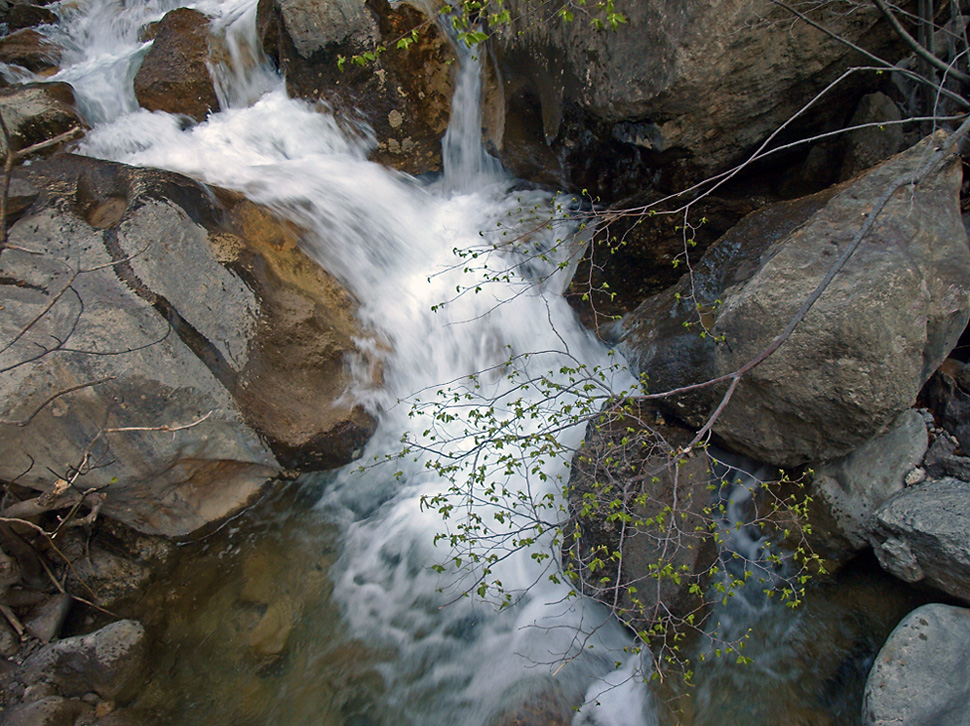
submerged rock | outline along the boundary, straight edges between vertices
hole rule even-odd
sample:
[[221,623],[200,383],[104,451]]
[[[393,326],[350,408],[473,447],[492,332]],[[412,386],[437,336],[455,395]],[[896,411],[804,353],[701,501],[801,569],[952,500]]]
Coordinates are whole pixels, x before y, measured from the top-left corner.
[[354,319],[354,300],[296,247],[297,232],[236,195],[222,192],[220,203],[209,189],[180,175],[66,155],[23,168],[18,178],[33,187],[37,198],[10,231],[11,242],[41,254],[4,250],[5,308],[0,333],[6,341],[36,316],[38,321],[3,354],[3,364],[11,366],[0,390],[0,477],[45,491],[52,484],[48,471],[79,466],[78,487],[104,489],[104,513],[148,534],[183,535],[242,508],[282,466],[320,469],[348,463],[373,430],[375,421],[346,396],[353,382],[344,357],[358,353],[353,338],[362,334]]
[[[839,457],[885,431],[901,413],[912,406],[921,387],[955,344],[970,315],[970,251],[959,211],[960,165],[952,161],[915,188],[898,189],[850,259],[784,345],[744,376],[713,430],[731,449],[761,461],[789,467]],[[817,212],[813,198],[801,202],[801,216],[787,214],[791,204],[753,214],[708,250],[693,281],[686,277],[677,289],[647,300],[625,321],[621,346],[637,373],[646,375],[650,392],[657,392],[731,373],[758,356],[782,332],[850,242],[874,204],[891,183],[910,172],[939,138],[934,136],[843,187]],[[708,389],[665,403],[667,408],[697,427],[713,412],[725,388]]]
[[970,723],[970,660],[966,657],[970,649],[970,610],[938,604],[929,604],[914,610],[896,627],[879,653],[870,671],[866,685],[862,719],[863,726],[947,726]]
[[28,28],[14,32],[0,39],[0,62],[21,66],[32,72],[41,73],[56,68],[59,62],[62,49],[49,41],[42,35],[32,28]]
[[3,726],[72,726],[78,717],[89,713],[93,710],[91,706],[80,700],[63,698],[58,696],[48,696],[37,700],[5,708],[2,717]]
[[139,105],[149,110],[188,115],[198,121],[203,121],[210,112],[218,111],[220,106],[208,68],[209,46],[208,36],[209,18],[199,11],[183,7],[169,12],[153,27],[153,42],[134,79],[134,89]]

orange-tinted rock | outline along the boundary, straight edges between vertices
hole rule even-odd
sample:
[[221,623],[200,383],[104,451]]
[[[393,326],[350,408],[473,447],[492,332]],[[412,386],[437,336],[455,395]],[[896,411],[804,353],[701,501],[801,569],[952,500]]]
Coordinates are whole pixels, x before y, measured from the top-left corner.
[[188,115],[198,121],[204,120],[210,112],[219,110],[219,104],[207,64],[209,54],[208,17],[198,11],[186,8],[180,8],[167,14],[157,25],[152,46],[134,79],[135,94],[140,105],[149,110]]

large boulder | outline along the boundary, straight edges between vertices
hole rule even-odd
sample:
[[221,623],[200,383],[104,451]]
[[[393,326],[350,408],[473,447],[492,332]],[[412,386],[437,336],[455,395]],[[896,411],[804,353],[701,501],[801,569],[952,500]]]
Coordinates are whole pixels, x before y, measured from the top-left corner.
[[951,478],[924,481],[906,489],[882,505],[875,511],[876,529],[871,538],[873,548],[883,568],[907,582],[928,584],[970,604],[970,549],[966,546],[970,539],[970,483]]
[[220,106],[208,68],[209,50],[208,30],[209,18],[199,11],[182,7],[167,13],[154,29],[154,37],[151,48],[145,57],[134,79],[134,89],[139,105],[149,110],[188,115],[198,121],[203,121],[210,112],[219,110]]
[[[768,0],[695,0],[675,4],[661,0],[622,0],[587,8],[576,7],[573,23],[550,19],[540,0],[511,0],[505,4],[512,22],[496,28],[505,90],[505,124],[492,135],[504,158],[520,176],[552,176],[571,189],[586,188],[609,199],[667,179],[670,186],[695,181],[736,163],[847,68],[865,62],[862,55]],[[848,12],[837,2],[809,10],[810,17],[842,38],[895,61],[902,53],[898,41],[876,8],[860,6]],[[796,121],[789,131],[817,129],[845,122],[865,84],[875,82],[875,75],[854,74]],[[626,21],[610,28],[609,9],[624,16]],[[590,18],[602,20],[607,28],[598,30]]]
[[[392,5],[382,0],[259,0],[257,26],[264,50],[278,65],[285,76],[288,92],[297,97],[323,101],[352,120],[363,120],[373,129],[378,144],[373,159],[414,174],[441,170],[441,139],[448,125],[453,84],[451,65],[455,58],[452,48],[434,21],[405,2]],[[352,58],[375,53],[379,46],[387,46],[387,51],[360,66]],[[395,46],[401,38],[412,42],[405,51]]]
[[966,657],[970,649],[970,610],[939,604],[929,604],[916,609],[900,622],[878,654],[867,679],[863,707],[862,726],[952,726],[970,723],[970,660]]
[[[959,210],[960,164],[953,159],[915,188],[897,189],[851,258],[785,343],[766,360],[745,375],[713,428],[729,448],[758,460],[787,467],[841,457],[887,429],[913,402],[925,382],[954,346],[970,315],[970,251]],[[762,353],[784,329],[848,245],[877,200],[893,182],[909,172],[941,137],[932,137],[830,193],[836,194],[819,209],[817,197],[766,209],[743,221],[707,251],[696,275],[684,278],[677,288],[645,301],[623,323],[622,348],[636,373],[646,376],[650,392],[660,392],[733,372]],[[698,426],[712,413],[725,389],[707,388],[667,403],[668,409]]]
[[321,469],[348,463],[373,431],[374,421],[346,395],[354,384],[345,359],[358,352],[353,338],[363,335],[354,319],[355,303],[347,293],[297,248],[298,232],[235,194],[212,191],[181,175],[64,155],[37,163],[17,173],[15,189],[33,202],[10,231],[12,247],[3,252],[4,313],[0,327],[4,347],[0,364],[0,478],[47,491],[56,472],[82,489],[99,488],[106,497],[102,511],[141,532],[182,536],[245,505],[280,468]]
[[[51,139],[75,129],[80,132],[85,126],[78,112],[73,88],[68,83],[42,83],[16,84],[0,89],[0,112],[11,136],[12,145],[16,151]],[[6,156],[6,145],[4,139],[0,137],[0,155]]]

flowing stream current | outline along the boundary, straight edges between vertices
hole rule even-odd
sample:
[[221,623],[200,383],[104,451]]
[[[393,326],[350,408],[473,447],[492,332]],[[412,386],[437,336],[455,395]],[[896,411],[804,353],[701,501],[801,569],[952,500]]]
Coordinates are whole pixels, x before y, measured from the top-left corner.
[[[382,389],[357,391],[357,397],[380,412],[380,427],[360,459],[364,464],[401,451],[403,431],[415,438],[432,423],[425,415],[410,417],[410,402],[418,391],[430,399],[438,385],[499,366],[511,356],[539,351],[527,373],[556,375],[562,365],[614,366],[606,348],[581,326],[563,299],[556,241],[567,222],[531,235],[529,249],[546,251],[545,260],[517,258],[513,247],[487,254],[501,237],[480,235],[481,230],[523,230],[554,212],[555,200],[545,192],[509,190],[517,183],[481,148],[479,67],[468,57],[459,71],[452,122],[444,141],[444,173],[436,180],[420,181],[367,161],[368,133],[348,133],[324,110],[287,98],[282,81],[264,65],[244,62],[256,47],[254,0],[200,3],[193,7],[215,17],[215,34],[223,33],[237,67],[213,69],[224,110],[188,129],[175,116],[138,109],[131,83],[145,45],[137,40],[139,28],[179,5],[172,3],[121,4],[96,0],[61,9],[62,21],[51,33],[69,51],[57,79],[72,83],[91,128],[80,153],[126,163],[164,168],[237,190],[287,216],[307,230],[306,251],[347,285],[361,303],[359,317],[382,341],[374,354],[384,354]],[[396,655],[383,669],[387,713],[396,713],[396,723],[484,725],[499,715],[498,709],[546,689],[555,662],[575,655],[574,632],[587,620],[605,618],[585,603],[566,603],[567,586],[549,583],[526,549],[494,569],[506,588],[526,593],[510,611],[498,613],[492,605],[468,597],[441,608],[463,585],[428,569],[445,555],[432,539],[445,526],[436,511],[421,510],[420,497],[441,492],[449,483],[410,458],[375,468],[348,467],[330,480],[318,510],[338,526],[342,552],[333,569],[334,597],[353,636]],[[588,689],[592,702],[603,692],[594,723],[637,726],[654,722],[643,687],[630,679],[637,662],[615,669],[630,641],[617,626],[601,627],[586,645],[589,655],[563,666],[555,681],[558,693],[575,704]],[[486,264],[463,265],[455,250],[482,250]],[[566,470],[561,459],[547,462],[548,491]],[[577,446],[585,431],[578,427],[561,432],[567,445]],[[489,261],[498,277],[503,269],[519,269],[509,280],[487,280]],[[493,395],[501,396],[504,376],[495,376]],[[614,386],[630,384],[617,368]],[[535,481],[510,482],[512,487],[536,486]]]
[[[338,544],[327,574],[342,625],[309,637],[346,639],[359,644],[382,681],[373,704],[346,717],[322,718],[329,704],[309,705],[287,717],[285,707],[234,722],[260,724],[340,723],[439,726],[542,722],[543,700],[577,706],[573,723],[603,726],[647,726],[657,723],[656,707],[639,677],[641,660],[624,650],[633,641],[593,603],[566,598],[568,587],[551,582],[531,554],[552,550],[544,538],[496,565],[493,575],[517,595],[514,607],[501,611],[477,598],[455,598],[468,583],[429,567],[447,558],[433,538],[448,525],[435,510],[421,507],[421,498],[444,492],[451,483],[427,469],[421,455],[375,464],[437,426],[443,440],[461,434],[467,420],[435,421],[411,408],[415,400],[432,401],[442,385],[479,371],[504,371],[504,363],[515,355],[523,376],[558,378],[564,366],[603,370],[602,393],[634,384],[603,344],[582,327],[560,294],[579,240],[556,244],[578,230],[561,208],[570,204],[545,192],[523,190],[481,147],[478,66],[466,57],[459,72],[451,124],[443,144],[444,174],[422,181],[366,161],[373,140],[366,130],[350,131],[321,108],[287,98],[282,80],[258,59],[254,0],[205,0],[192,6],[212,16],[215,35],[223,35],[231,64],[212,68],[223,110],[188,128],[175,116],[138,109],[131,84],[146,45],[138,40],[139,29],[180,5],[175,1],[81,0],[59,6],[60,23],[46,31],[67,50],[57,79],[73,84],[90,130],[79,152],[124,163],[168,169],[239,191],[301,225],[306,252],[343,281],[360,302],[359,317],[374,336],[359,343],[382,361],[383,386],[363,384],[353,395],[379,414],[379,427],[358,463],[327,476],[313,515],[335,531]],[[505,486],[537,498],[560,495],[558,481],[568,475],[564,460],[552,456],[528,477],[512,474]],[[695,723],[784,723],[729,715],[720,695],[700,690],[720,721],[694,715]],[[480,378],[501,414],[509,379],[499,373]],[[502,241],[534,228],[542,219],[553,219],[552,228],[531,232],[526,249]],[[564,447],[577,447],[585,431],[577,425],[560,431]],[[222,723],[215,711],[184,723]],[[507,716],[519,706],[534,711],[532,720]],[[777,659],[768,659],[756,676],[763,681]],[[724,691],[744,688],[729,677]],[[223,698],[243,698],[243,688]],[[790,619],[777,627],[790,634]],[[579,644],[576,633],[592,633]],[[555,403],[569,405],[569,393]]]

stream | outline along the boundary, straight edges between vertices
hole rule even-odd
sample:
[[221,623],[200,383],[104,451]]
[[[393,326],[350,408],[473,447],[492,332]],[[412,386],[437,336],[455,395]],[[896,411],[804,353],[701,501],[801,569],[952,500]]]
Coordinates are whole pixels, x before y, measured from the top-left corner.
[[[103,159],[167,169],[243,193],[306,229],[305,250],[355,294],[374,355],[382,359],[383,387],[362,383],[355,397],[379,414],[379,428],[356,465],[301,480],[208,538],[187,544],[172,579],[155,584],[143,607],[162,639],[155,675],[136,705],[164,724],[484,725],[573,723],[579,726],[651,726],[660,722],[678,688],[651,690],[643,683],[644,662],[628,651],[633,640],[593,602],[570,597],[568,585],[550,579],[549,561],[533,555],[556,551],[549,531],[495,563],[486,580],[500,580],[513,605],[499,608],[490,598],[462,597],[482,570],[449,568],[449,551],[434,536],[458,531],[421,500],[448,492],[451,481],[426,465],[440,455],[459,456],[470,448],[468,406],[430,407],[470,374],[480,373],[474,400],[490,402],[496,420],[515,419],[517,409],[581,406],[590,394],[568,386],[570,370],[597,371],[595,396],[619,392],[635,384],[614,354],[581,325],[561,294],[582,239],[573,201],[524,187],[481,149],[479,68],[470,56],[462,61],[440,177],[419,180],[366,161],[373,140],[367,128],[351,130],[312,104],[287,98],[282,80],[267,65],[244,60],[256,57],[255,0],[204,0],[191,6],[211,16],[235,63],[213,69],[223,110],[188,128],[175,116],[138,109],[131,85],[147,44],[138,41],[139,28],[180,5],[172,1],[79,0],[54,5],[62,21],[45,32],[68,50],[56,79],[73,84],[90,131],[78,151]],[[912,601],[878,575],[850,569],[838,580],[818,585],[800,612],[769,606],[729,614],[741,628],[754,627],[754,666],[715,665],[698,672],[694,696],[680,718],[694,724],[853,724],[868,661]],[[503,486],[558,508],[569,461],[554,455],[507,473]],[[507,523],[487,530],[496,537],[528,522],[527,516],[486,501],[479,510],[489,522],[505,512]],[[561,426],[558,443],[567,451],[582,442],[584,426]],[[549,424],[543,417],[514,420],[514,430],[526,436]],[[528,378],[564,386],[551,404],[542,386],[520,386]],[[426,454],[413,444],[438,436]],[[737,696],[756,689],[759,699]]]

